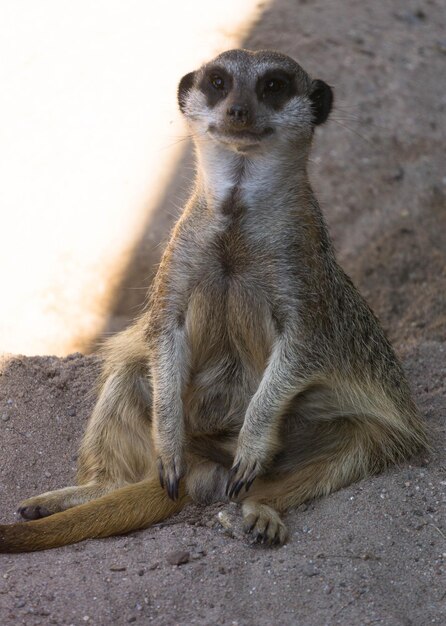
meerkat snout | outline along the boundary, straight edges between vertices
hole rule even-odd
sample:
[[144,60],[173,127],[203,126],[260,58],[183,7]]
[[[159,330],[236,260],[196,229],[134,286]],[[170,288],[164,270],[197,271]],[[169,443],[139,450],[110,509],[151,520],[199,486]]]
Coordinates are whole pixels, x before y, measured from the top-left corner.
[[231,104],[227,109],[226,114],[229,119],[231,124],[235,127],[244,127],[249,125],[251,114],[249,107],[245,104]]

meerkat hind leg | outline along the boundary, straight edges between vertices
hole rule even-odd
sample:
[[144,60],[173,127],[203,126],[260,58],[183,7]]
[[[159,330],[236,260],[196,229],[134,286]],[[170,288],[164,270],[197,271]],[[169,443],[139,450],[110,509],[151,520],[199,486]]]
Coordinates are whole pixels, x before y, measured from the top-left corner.
[[80,484],[41,494],[25,500],[20,505],[18,511],[23,518],[29,520],[41,518],[98,498],[127,484],[135,483],[154,474],[150,421],[137,401],[131,402],[121,398],[120,390],[116,388],[116,381],[111,377],[105,384],[89,422],[79,454],[78,479]]
[[146,375],[147,355],[140,326],[136,324],[112,339],[106,348],[107,356],[102,376],[103,380],[100,393],[90,419],[80,448],[77,475],[79,485],[48,492],[24,500],[17,510],[24,519],[31,520],[48,516],[101,497],[114,490],[155,475],[150,417],[151,389]]
[[379,467],[379,446],[373,440],[374,430],[346,419],[340,419],[335,421],[313,425],[302,439],[300,445],[297,440],[293,441],[295,448],[276,460],[276,465],[267,476],[255,481],[248,494],[244,494],[242,507],[246,531],[255,533],[259,541],[267,543],[283,543],[287,537],[279,515],[309,500],[321,497],[348,485],[376,471]]
[[37,496],[31,497],[21,502],[18,508],[18,512],[25,520],[32,520],[42,518],[100,497],[115,488],[113,485],[90,484],[89,485],[71,486],[53,491],[43,493]]
[[[401,444],[401,436],[395,428],[391,429],[371,418],[340,417],[319,420],[313,415],[308,420],[297,412],[288,416],[282,433],[284,444],[282,451],[277,455],[268,473],[254,482],[250,490],[241,494],[245,530],[252,533],[261,543],[284,543],[286,536],[286,530],[278,515],[309,500],[326,495],[380,470],[395,457]],[[310,407],[314,410],[316,403],[305,403],[306,414]]]

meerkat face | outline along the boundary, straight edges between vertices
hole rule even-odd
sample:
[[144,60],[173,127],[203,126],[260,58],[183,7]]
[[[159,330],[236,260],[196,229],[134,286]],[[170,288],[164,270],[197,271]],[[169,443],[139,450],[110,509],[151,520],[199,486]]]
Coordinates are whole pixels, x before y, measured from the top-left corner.
[[266,51],[253,52],[244,50],[231,50],[220,55],[199,69],[184,76],[180,82],[178,90],[179,107],[187,119],[196,141],[209,140],[239,152],[252,152],[277,143],[299,144],[303,140],[310,141],[315,126],[324,123],[331,110],[333,99],[332,89],[321,80],[312,80],[300,66],[290,57],[276,52]]

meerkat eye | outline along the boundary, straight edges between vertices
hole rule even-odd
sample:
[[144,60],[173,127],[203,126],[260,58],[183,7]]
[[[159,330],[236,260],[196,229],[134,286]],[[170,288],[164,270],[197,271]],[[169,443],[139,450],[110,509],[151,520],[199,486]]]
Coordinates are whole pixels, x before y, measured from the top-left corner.
[[217,74],[214,74],[210,76],[210,81],[213,87],[217,90],[222,90],[225,88],[225,84],[224,80],[221,76]]
[[264,93],[267,94],[273,93],[277,93],[281,91],[286,87],[286,83],[284,80],[277,78],[271,78],[266,81],[264,88]]

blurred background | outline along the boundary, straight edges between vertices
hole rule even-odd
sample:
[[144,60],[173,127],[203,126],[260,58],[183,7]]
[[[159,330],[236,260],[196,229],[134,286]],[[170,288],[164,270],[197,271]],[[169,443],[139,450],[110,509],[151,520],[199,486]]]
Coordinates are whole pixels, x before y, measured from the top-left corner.
[[444,116],[446,101],[443,81],[446,52],[444,5],[436,0],[378,2],[303,0],[226,0],[215,4],[198,0],[149,3],[144,0],[79,0],[75,2],[17,0],[0,4],[0,286],[0,352],[65,355],[73,351],[91,352],[105,336],[124,327],[139,312],[171,226],[189,194],[193,177],[193,156],[186,130],[177,112],[176,87],[181,76],[220,52],[231,47],[276,48],[295,57],[313,76],[322,78],[335,87],[336,107],[330,123],[319,130],[310,170],[342,262],[367,297],[395,341],[410,341],[421,334],[444,339],[446,250],[444,144]]

